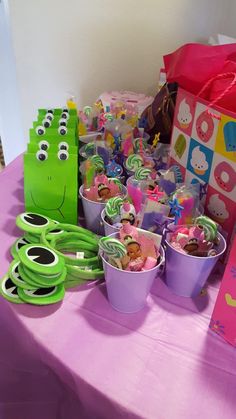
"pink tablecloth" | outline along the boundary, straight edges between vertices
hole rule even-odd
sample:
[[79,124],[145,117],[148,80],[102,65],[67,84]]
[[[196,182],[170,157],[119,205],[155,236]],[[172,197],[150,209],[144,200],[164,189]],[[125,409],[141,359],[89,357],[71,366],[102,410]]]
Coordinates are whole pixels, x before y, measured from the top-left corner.
[[[0,297],[0,419],[66,419],[99,418],[106,419],[129,418],[178,419],[236,419],[236,351],[208,329],[208,325],[218,289],[218,284],[210,283],[207,294],[193,300],[174,297],[160,280],[156,280],[147,307],[137,314],[125,315],[113,310],[108,304],[104,283],[99,286],[79,287],[67,293],[63,303],[54,306],[36,307],[28,305],[13,305]],[[1,197],[0,218],[1,227],[0,270],[1,276],[7,271],[10,259],[9,247],[20,233],[15,226],[15,216],[24,209],[23,202],[22,157],[21,156],[0,174]]]

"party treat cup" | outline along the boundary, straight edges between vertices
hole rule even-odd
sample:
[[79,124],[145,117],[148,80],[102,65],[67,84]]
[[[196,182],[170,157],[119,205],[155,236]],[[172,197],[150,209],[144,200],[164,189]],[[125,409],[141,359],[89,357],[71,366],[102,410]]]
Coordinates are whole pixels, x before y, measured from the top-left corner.
[[[100,253],[102,258],[108,297],[111,306],[116,310],[123,313],[134,313],[140,311],[146,304],[146,300],[154,280],[158,275],[161,266],[164,262],[164,251],[161,245],[159,250],[160,254],[160,260],[157,266],[149,270],[145,271],[136,272],[121,270],[111,265],[107,260],[104,254]],[[114,238],[118,238],[120,234],[114,233],[108,237]]]
[[120,228],[119,228],[108,223],[105,218],[106,217],[105,208],[104,208],[101,213],[101,217],[102,223],[104,227],[105,236],[108,236],[119,231]]
[[224,252],[226,248],[226,242],[223,236],[218,232],[217,236],[219,240],[219,245],[214,247],[217,253],[215,256],[199,257],[182,253],[175,249],[168,241],[171,233],[168,233],[165,240],[166,250],[165,280],[167,285],[176,295],[193,298],[200,293],[216,263],[220,257]]
[[[79,194],[82,200],[82,202],[84,213],[87,228],[93,232],[100,235],[104,235],[104,226],[102,222],[101,221],[101,213],[104,208],[105,208],[106,202],[100,202],[92,201],[86,198],[83,193],[84,186],[82,184],[79,190]],[[127,195],[127,190],[125,186],[122,186],[122,193],[121,191],[122,196],[126,197]]]

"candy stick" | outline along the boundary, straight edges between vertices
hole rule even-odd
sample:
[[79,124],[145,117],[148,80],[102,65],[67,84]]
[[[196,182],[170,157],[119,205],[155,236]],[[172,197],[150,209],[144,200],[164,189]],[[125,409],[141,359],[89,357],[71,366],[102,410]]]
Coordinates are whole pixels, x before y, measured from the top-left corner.
[[96,171],[95,167],[90,160],[86,160],[85,163],[85,171],[84,175],[85,177],[84,182],[85,188],[90,188],[92,186],[94,179]]

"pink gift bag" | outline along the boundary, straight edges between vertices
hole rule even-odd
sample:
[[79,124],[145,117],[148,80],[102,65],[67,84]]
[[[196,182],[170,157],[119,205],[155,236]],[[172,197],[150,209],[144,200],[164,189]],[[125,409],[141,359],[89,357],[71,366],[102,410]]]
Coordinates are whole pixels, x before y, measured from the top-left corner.
[[[231,89],[236,86],[236,74],[231,72],[215,76],[206,83],[197,96],[186,91],[181,88],[178,90],[172,134],[170,156],[170,164],[177,164],[180,168],[185,182],[193,184],[200,182],[200,187],[201,201],[204,207],[206,214],[213,219],[221,226],[222,232],[229,244],[235,228],[236,216],[236,114],[216,106],[217,101],[219,100]],[[227,87],[223,93],[213,101],[209,102],[201,98],[212,83],[218,80],[228,80]]]
[[236,238],[235,236],[233,243],[221,285],[212,316],[210,324],[210,328],[222,337],[231,344],[236,347],[236,280]]

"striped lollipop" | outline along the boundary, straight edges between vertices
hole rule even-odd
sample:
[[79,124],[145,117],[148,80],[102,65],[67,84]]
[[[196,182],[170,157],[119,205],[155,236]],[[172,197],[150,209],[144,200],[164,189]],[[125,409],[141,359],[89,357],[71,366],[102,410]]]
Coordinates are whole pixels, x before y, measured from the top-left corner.
[[138,168],[135,172],[134,176],[135,180],[146,180],[150,175],[152,171],[151,170],[151,169],[143,167],[139,167],[141,168]]
[[104,162],[102,158],[98,155],[95,155],[90,158],[91,163],[94,165],[97,170],[100,169],[104,169]]
[[205,235],[205,239],[208,241],[213,241],[216,239],[217,235],[217,225],[213,220],[206,216],[200,216],[195,219],[195,224],[199,226],[201,228],[203,228]]
[[95,148],[95,144],[93,143],[87,143],[84,148],[84,150],[87,156],[88,155],[92,155],[94,152]]
[[120,191],[122,191],[123,186],[120,180],[116,178],[112,178],[111,181],[113,183],[117,185]]
[[135,171],[136,170],[143,165],[143,159],[140,155],[132,154],[127,158],[127,159],[125,164],[127,169],[131,171]]
[[121,197],[113,197],[107,201],[105,208],[105,212],[108,217],[110,218],[114,218],[120,214],[120,209],[124,201]]
[[115,259],[119,259],[125,256],[127,253],[125,245],[122,243],[117,239],[109,237],[102,237],[99,241],[99,246],[100,248],[106,255]]
[[88,117],[92,112],[92,107],[90,106],[85,106],[83,109],[84,114]]

